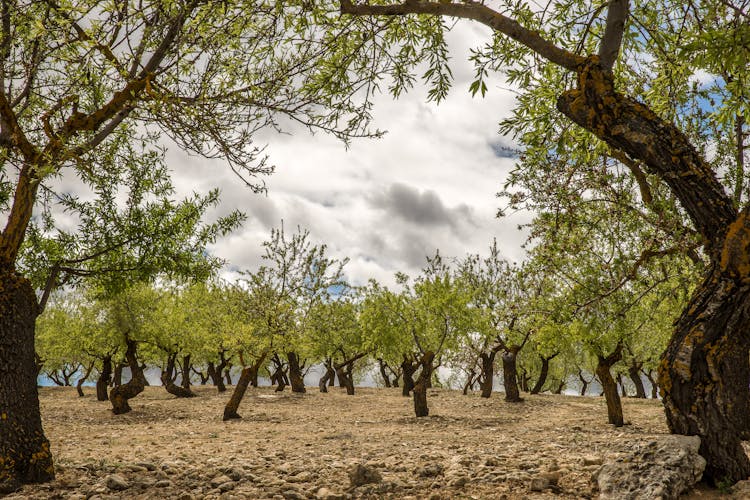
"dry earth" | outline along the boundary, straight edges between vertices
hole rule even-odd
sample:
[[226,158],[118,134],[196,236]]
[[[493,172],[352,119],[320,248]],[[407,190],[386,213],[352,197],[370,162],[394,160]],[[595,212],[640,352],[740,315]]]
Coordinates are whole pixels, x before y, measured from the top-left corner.
[[[40,394],[45,426],[56,459],[57,479],[51,484],[28,486],[7,498],[129,498],[201,499],[206,498],[426,498],[435,499],[596,498],[591,476],[601,463],[626,455],[635,443],[644,443],[667,431],[660,403],[653,400],[624,399],[624,412],[629,425],[618,429],[607,424],[604,398],[547,395],[527,396],[522,404],[507,404],[499,393],[488,399],[438,389],[429,391],[430,417],[413,418],[412,402],[396,389],[358,388],[355,396],[348,396],[339,389],[323,395],[310,387],[308,394],[275,393],[269,388],[250,389],[240,407],[241,421],[222,422],[220,417],[229,392],[220,395],[211,387],[198,388],[196,399],[176,399],[159,387],[149,387],[131,403],[132,413],[114,416],[108,403],[97,402],[90,387],[85,398],[78,398],[73,388],[42,388]],[[352,488],[348,471],[356,464],[365,464],[381,474],[382,481]],[[533,479],[543,476],[552,479],[552,487],[532,492]],[[695,491],[692,498],[717,497],[716,491]]]

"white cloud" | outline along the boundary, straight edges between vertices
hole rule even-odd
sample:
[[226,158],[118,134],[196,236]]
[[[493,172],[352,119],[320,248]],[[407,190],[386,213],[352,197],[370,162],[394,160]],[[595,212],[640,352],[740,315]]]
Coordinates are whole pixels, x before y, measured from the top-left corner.
[[[330,135],[292,128],[284,136],[266,130],[257,137],[258,144],[267,143],[270,162],[278,167],[276,173],[266,179],[268,195],[255,194],[243,184],[223,162],[189,155],[172,145],[167,152],[167,162],[172,171],[178,197],[220,187],[222,203],[207,215],[212,220],[237,208],[249,216],[243,227],[210,247],[210,251],[228,262],[223,275],[232,280],[240,270],[253,270],[261,263],[262,243],[282,219],[290,232],[298,225],[309,230],[313,241],[327,244],[331,255],[351,259],[345,271],[353,284],[365,284],[370,277],[392,286],[395,271],[417,274],[428,256],[439,249],[442,255],[462,257],[467,253],[485,252],[495,237],[508,258],[521,259],[524,236],[515,227],[530,217],[496,220],[498,201],[495,196],[514,162],[498,152],[497,145],[510,143],[497,135],[497,122],[512,109],[513,93],[502,90],[503,81],[493,80],[486,98],[472,98],[467,90],[475,72],[468,61],[468,48],[489,40],[487,28],[463,22],[450,35],[455,86],[442,104],[426,103],[427,91],[419,87],[395,102],[389,95],[379,96],[374,105],[374,127],[389,131],[381,140],[354,140],[349,149]],[[60,190],[93,195],[71,171],[55,183]],[[64,220],[66,225],[75,225],[76,220]]]

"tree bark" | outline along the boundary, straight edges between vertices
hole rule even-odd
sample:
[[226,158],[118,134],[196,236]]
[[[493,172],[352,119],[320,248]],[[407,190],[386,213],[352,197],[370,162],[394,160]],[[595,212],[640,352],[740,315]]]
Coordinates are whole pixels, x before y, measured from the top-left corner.
[[414,389],[415,383],[413,376],[418,367],[418,363],[415,362],[412,357],[405,355],[401,364],[403,379],[402,394],[404,397],[408,397],[413,389]]
[[429,409],[427,403],[427,382],[431,379],[433,366],[432,365],[435,355],[431,350],[424,353],[419,361],[419,365],[421,365],[421,370],[413,389],[413,399],[416,417],[425,417],[429,415]]
[[145,386],[145,377],[137,359],[137,343],[130,339],[126,339],[127,348],[126,353],[126,358],[131,371],[131,378],[129,382],[118,386],[112,389],[110,393],[110,401],[112,404],[112,410],[114,414],[124,414],[132,410],[128,403],[129,400],[135,397],[143,391]]
[[239,379],[229,400],[225,406],[223,417],[224,422],[231,419],[241,419],[241,417],[237,411],[242,400],[249,385],[251,378],[251,368],[247,367],[242,370]]
[[464,385],[463,390],[463,395],[467,395],[469,390],[473,390],[474,386],[476,382],[479,377],[475,369],[472,368],[467,375],[467,379]]
[[284,368],[284,364],[281,360],[277,354],[274,354],[272,361],[274,366],[274,370],[271,375],[271,379],[272,385],[277,383],[277,387],[274,392],[282,392],[288,383]]
[[49,443],[43,431],[37,388],[37,372],[35,360],[34,337],[35,320],[39,312],[35,294],[28,281],[9,269],[0,267],[0,494],[9,493],[18,489],[22,484],[46,482],[54,479],[54,469]]
[[238,413],[238,409],[249,385],[255,377],[257,384],[257,375],[260,368],[264,363],[268,353],[264,351],[255,361],[252,365],[243,368],[236,386],[229,400],[225,406],[223,417],[224,422],[231,419],[240,419],[241,417]]
[[482,398],[490,398],[493,390],[494,380],[494,362],[497,352],[498,351],[493,349],[488,352],[482,352],[480,356],[482,364],[481,380],[480,385]]
[[209,379],[210,379],[210,374],[209,376],[208,372],[204,372],[193,367],[193,373],[197,375],[199,377],[200,381],[200,385],[203,386],[207,384]]
[[735,482],[750,477],[750,462],[741,445],[740,438],[748,429],[741,415],[748,415],[748,350],[750,346],[749,308],[750,254],[747,250],[750,242],[750,224],[747,207],[739,214],[710,167],[681,132],[672,124],[664,121],[644,105],[615,92],[611,74],[601,69],[596,58],[590,58],[578,68],[578,89],[562,94],[557,104],[559,110],[612,146],[645,163],[651,173],[658,175],[676,196],[703,238],[710,263],[704,281],[697,288],[679,320],[659,368],[659,382],[670,430],[675,433],[701,436],[700,454],[708,461],[703,477],[710,482]]
[[554,391],[553,393],[558,395],[562,394],[563,389],[564,389],[566,384],[565,379],[561,379],[557,387]]
[[635,397],[645,399],[646,397],[645,388],[642,381],[640,372],[643,365],[643,363],[633,359],[631,364],[628,370],[629,377],[633,383],[636,389],[636,393]]
[[259,372],[262,365],[266,358],[266,354],[264,354],[260,357],[253,363],[249,366],[250,370],[250,385],[253,387],[258,387],[259,383],[258,378],[259,380]]
[[176,377],[175,370],[176,353],[170,353],[168,357],[165,369],[162,372],[160,377],[163,385],[167,392],[179,398],[188,398],[196,396],[190,389],[183,386],[178,386],[174,381]]
[[583,373],[580,369],[578,372],[579,381],[580,380],[582,385],[581,386],[580,394],[581,396],[585,396],[588,386],[590,382],[584,378]]
[[211,378],[219,393],[225,392],[227,390],[226,386],[224,382],[223,374],[226,367],[229,361],[225,356],[225,351],[219,351],[220,363],[215,366],[213,362],[208,362],[208,371]]
[[622,406],[618,389],[617,384],[610,371],[611,367],[622,358],[622,344],[618,344],[614,352],[606,357],[598,354],[598,363],[596,369],[596,374],[602,385],[607,406],[608,416],[608,422],[618,427],[624,426]]
[[521,377],[519,383],[519,384],[521,388],[524,392],[530,392],[529,385],[530,379],[531,381],[531,376],[529,375],[524,367],[522,367],[521,370]]
[[546,357],[540,354],[542,364],[539,377],[536,383],[529,393],[533,394],[539,394],[543,388],[547,378],[549,370],[549,364],[552,359],[558,355],[558,353]]
[[341,386],[346,389],[347,395],[354,395],[354,385],[351,370],[351,364],[346,364],[336,368],[336,374],[339,379]]
[[323,375],[319,381],[319,389],[321,393],[328,393],[328,384],[331,379],[335,378],[335,371],[332,364],[332,360],[328,357],[324,362],[325,371]]
[[184,390],[190,391],[191,382],[190,381],[191,360],[191,356],[192,355],[188,354],[183,356],[182,363],[182,376],[181,385]]
[[652,370],[645,371],[641,371],[646,377],[651,385],[651,399],[658,399],[658,384],[653,375]]
[[619,388],[621,392],[622,397],[628,397],[627,389],[626,388],[623,381],[622,375],[619,372],[616,376],[616,383]]
[[106,401],[109,399],[107,390],[111,381],[112,371],[112,366],[111,355],[103,357],[102,364],[102,370],[96,384],[97,398],[98,401]]
[[85,395],[82,389],[82,386],[92,373],[94,365],[94,361],[92,361],[86,369],[84,373],[78,380],[76,384],[76,389],[79,397],[84,397]]
[[116,363],[112,381],[113,387],[118,387],[123,384],[122,383],[122,374],[123,366],[124,366],[122,362],[117,362],[119,363]]
[[231,374],[232,363],[228,362],[227,361],[226,367],[223,374],[226,384],[226,385],[230,386],[232,385],[232,381]]
[[659,382],[670,430],[675,433],[701,436],[700,454],[709,461],[703,477],[713,482],[744,480],[750,475],[750,462],[741,445],[741,438],[746,437],[748,428],[750,367],[748,363],[748,344],[750,340],[750,286],[719,276],[715,270],[699,286],[676,324],[676,333],[663,356],[659,369]]
[[294,351],[289,351],[287,354],[287,358],[289,369],[289,379],[292,392],[299,393],[305,393],[306,391],[302,371],[304,365],[300,366],[300,361],[298,356]]
[[517,376],[516,365],[517,355],[520,350],[520,346],[512,346],[504,351],[502,354],[503,373],[505,390],[505,401],[517,403],[524,400],[520,397],[520,393],[517,381]]
[[379,370],[382,378],[383,378],[384,384],[386,388],[391,388],[392,386],[391,382],[386,370],[386,366],[385,363],[382,358],[378,359]]

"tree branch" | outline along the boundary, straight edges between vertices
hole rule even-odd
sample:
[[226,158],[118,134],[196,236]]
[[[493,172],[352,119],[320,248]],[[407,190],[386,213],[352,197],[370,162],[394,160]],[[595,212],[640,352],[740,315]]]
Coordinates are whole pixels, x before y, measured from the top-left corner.
[[626,22],[628,17],[629,5],[628,0],[610,0],[607,16],[605,31],[599,49],[599,56],[601,65],[604,70],[611,71],[618,57],[623,37]]
[[562,93],[557,103],[558,110],[614,148],[623,151],[632,158],[641,160],[653,174],[658,175],[670,188],[690,217],[694,225],[704,239],[712,259],[716,259],[721,250],[726,229],[737,217],[737,211],[711,168],[694,148],[689,140],[674,124],[664,121],[645,105],[615,91],[611,72],[603,70],[597,56],[590,56],[578,72],[578,88]]
[[383,5],[355,4],[350,0],[340,0],[341,13],[357,16],[396,16],[408,14],[419,14],[447,16],[469,19],[479,22],[517,41],[549,61],[574,72],[584,58],[569,51],[558,47],[541,37],[538,32],[527,29],[516,21],[474,0],[464,0],[460,3],[447,3],[422,0],[407,0],[402,4]]

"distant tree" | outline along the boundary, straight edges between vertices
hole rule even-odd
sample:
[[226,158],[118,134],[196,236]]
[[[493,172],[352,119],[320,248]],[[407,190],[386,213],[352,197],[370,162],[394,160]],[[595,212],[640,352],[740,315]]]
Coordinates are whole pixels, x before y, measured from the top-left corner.
[[320,392],[327,392],[327,385],[334,374],[338,377],[340,386],[346,389],[348,395],[354,395],[354,381],[353,377],[355,364],[368,356],[371,343],[367,337],[368,332],[359,320],[359,305],[356,301],[356,297],[340,296],[325,302],[320,302],[314,306],[309,315],[308,329],[305,333],[307,340],[310,344],[309,351],[314,359],[322,361],[326,370],[319,382]]
[[489,398],[493,389],[494,363],[497,353],[501,352],[506,400],[510,402],[520,402],[516,363],[519,353],[546,319],[542,318],[547,314],[543,307],[543,298],[548,292],[549,285],[543,271],[512,264],[501,257],[496,242],[493,242],[488,256],[483,258],[478,255],[470,255],[459,264],[460,277],[471,291],[471,302],[478,320],[475,325],[476,341],[474,346],[481,366],[481,397]]
[[[291,386],[294,392],[305,392],[303,369],[305,362],[299,352],[306,352],[308,347],[305,343],[305,333],[309,327],[312,311],[322,303],[328,301],[333,291],[346,285],[342,280],[343,266],[348,262],[326,257],[326,245],[313,245],[309,239],[309,232],[298,227],[296,232],[289,237],[281,224],[281,228],[272,230],[270,239],[264,243],[265,251],[263,256],[264,264],[255,272],[247,273],[244,282],[250,297],[250,307],[247,313],[254,328],[269,336],[272,348],[279,357],[283,355],[288,363]],[[224,419],[240,418],[236,410],[250,381],[250,371],[244,369],[234,392],[224,410]]]

